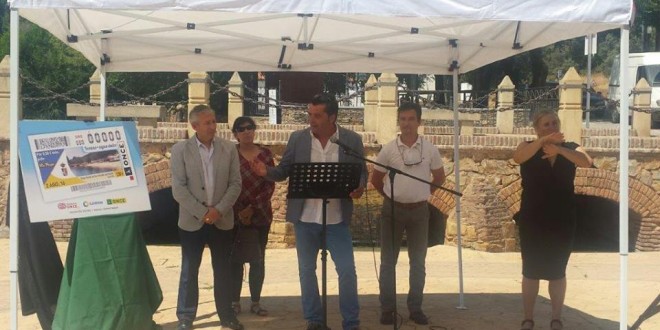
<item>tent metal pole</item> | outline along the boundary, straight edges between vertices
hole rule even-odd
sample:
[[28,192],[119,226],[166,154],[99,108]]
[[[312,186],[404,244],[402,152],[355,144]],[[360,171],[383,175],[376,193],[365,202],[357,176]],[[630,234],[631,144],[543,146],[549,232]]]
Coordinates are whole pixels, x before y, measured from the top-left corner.
[[[459,142],[458,109],[459,104],[458,81],[458,67],[455,67],[452,72],[453,76],[452,82],[453,88],[453,121],[454,143],[454,160],[455,190],[460,193],[461,192],[460,181],[460,171]],[[467,309],[464,303],[463,278],[462,255],[461,217],[461,203],[460,196],[454,196],[456,208],[455,216],[457,227],[457,244],[458,260],[459,282],[459,305],[455,308],[460,309]]]
[[17,8],[11,8],[10,13],[10,206],[10,213],[9,217],[10,229],[10,263],[9,267],[10,277],[10,329],[15,330],[18,328],[18,299],[17,295],[18,291],[18,238],[19,240],[18,207],[19,176],[18,167],[18,122],[20,109],[19,104],[20,96],[19,81],[19,14]]
[[620,48],[620,91],[621,95],[620,100],[620,119],[619,132],[620,136],[619,155],[619,238],[620,262],[620,329],[624,330],[628,329],[628,322],[627,318],[628,314],[628,263],[629,241],[628,234],[629,230],[628,225],[629,199],[629,179],[628,177],[629,167],[629,93],[631,84],[628,80],[629,38],[629,25],[625,25],[621,27]]
[[106,79],[106,73],[105,66],[102,64],[99,69],[100,73],[100,108],[99,121],[105,121],[106,117],[105,113],[106,113],[107,92]]
[[587,51],[588,55],[587,62],[587,80],[586,103],[586,128],[590,128],[590,111],[591,107],[590,100],[591,93],[590,93],[592,85],[591,81],[592,79],[591,74],[593,46],[593,38],[594,34],[587,35],[587,39],[588,37],[587,44]]

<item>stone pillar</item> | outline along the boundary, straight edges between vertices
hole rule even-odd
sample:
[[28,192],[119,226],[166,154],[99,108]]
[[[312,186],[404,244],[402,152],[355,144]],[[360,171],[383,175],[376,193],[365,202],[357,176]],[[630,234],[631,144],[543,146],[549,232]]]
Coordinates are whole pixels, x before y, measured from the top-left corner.
[[[509,77],[506,75],[498,86],[498,104],[496,116],[496,126],[499,134],[512,134],[514,126],[514,112],[513,110],[515,85],[514,85]],[[507,109],[501,111],[499,109]]]
[[[97,106],[93,107],[96,109],[94,116],[75,116],[75,120],[86,121],[99,121],[100,108],[99,107],[101,100],[101,75],[98,69],[89,77],[89,102]],[[67,105],[67,115],[69,112],[69,105]],[[107,110],[106,112],[106,118],[107,116]]]
[[398,132],[397,119],[397,114],[398,98],[397,87],[398,79],[396,75],[392,73],[382,73],[378,81],[379,85],[378,92],[378,100],[377,121],[376,138],[378,143],[384,144],[390,141],[396,137]]
[[101,94],[101,77],[100,72],[97,68],[91,77],[90,76],[89,83],[90,81],[89,90],[89,102],[93,104],[100,104]]
[[561,122],[561,130],[564,134],[565,140],[577,143],[582,144],[582,95],[582,84],[583,80],[577,72],[574,67],[571,67],[560,81],[559,106],[558,116]]
[[632,113],[632,125],[633,131],[636,131],[638,137],[650,137],[651,125],[651,112],[642,112],[651,110],[651,94],[652,90],[646,79],[642,78],[637,83],[633,91],[634,98],[633,101],[633,105],[635,109]]
[[[188,104],[188,114],[196,105],[205,104],[209,105],[210,89],[208,78],[209,79],[207,72],[190,72],[188,76],[188,95],[189,99]],[[188,126],[188,137],[192,137],[195,133],[189,123]],[[187,116],[186,117],[186,121],[188,121]]]
[[[240,97],[244,96],[244,84],[239,75],[238,72],[234,72],[231,78],[228,83],[230,93],[228,93],[228,122],[229,128],[234,123],[235,119],[239,117],[244,115],[244,106],[243,99]],[[232,94],[235,93],[236,95]]]
[[372,73],[369,78],[365,84],[364,101],[364,110],[363,123],[364,131],[369,132],[373,132],[377,131],[377,127],[378,123],[377,121],[378,95],[377,80]]
[[[10,118],[10,72],[9,67],[10,63],[10,59],[9,55],[5,55],[0,64],[0,139],[10,139],[10,124],[9,126]],[[20,84],[20,78],[19,81]]]

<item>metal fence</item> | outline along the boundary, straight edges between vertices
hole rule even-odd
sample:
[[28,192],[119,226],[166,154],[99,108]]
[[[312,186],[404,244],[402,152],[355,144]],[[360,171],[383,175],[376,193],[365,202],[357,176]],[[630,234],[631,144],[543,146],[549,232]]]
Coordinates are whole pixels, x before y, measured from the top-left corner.
[[514,96],[514,108],[516,104],[521,104],[522,109],[523,108],[529,109],[529,119],[533,118],[534,114],[543,110],[557,110],[559,106],[559,89],[555,87],[539,87],[537,88],[531,88],[516,90]]

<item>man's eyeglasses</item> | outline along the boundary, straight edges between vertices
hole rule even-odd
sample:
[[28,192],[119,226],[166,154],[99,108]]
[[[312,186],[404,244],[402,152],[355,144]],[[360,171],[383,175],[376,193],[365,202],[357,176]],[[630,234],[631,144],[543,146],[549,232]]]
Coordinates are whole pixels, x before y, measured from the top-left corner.
[[[414,166],[419,164],[422,163],[423,159],[423,144],[420,144],[420,149],[414,148],[409,148],[405,150],[405,152],[401,151],[401,148],[399,148],[399,152],[405,166]],[[415,151],[419,150],[419,152]]]
[[247,130],[252,131],[256,129],[256,126],[254,125],[246,125],[248,126],[238,127],[236,128],[236,132],[243,132]]

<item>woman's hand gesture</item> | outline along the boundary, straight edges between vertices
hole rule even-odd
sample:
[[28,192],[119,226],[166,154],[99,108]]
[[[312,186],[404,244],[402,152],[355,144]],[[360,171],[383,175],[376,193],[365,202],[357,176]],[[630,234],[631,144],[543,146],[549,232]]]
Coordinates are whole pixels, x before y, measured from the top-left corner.
[[543,144],[559,144],[564,142],[564,134],[560,132],[556,132],[545,136],[541,138]]
[[251,164],[250,165],[252,170],[256,174],[261,177],[266,176],[267,172],[267,169],[265,164],[261,161],[257,159],[256,159],[249,163]]

